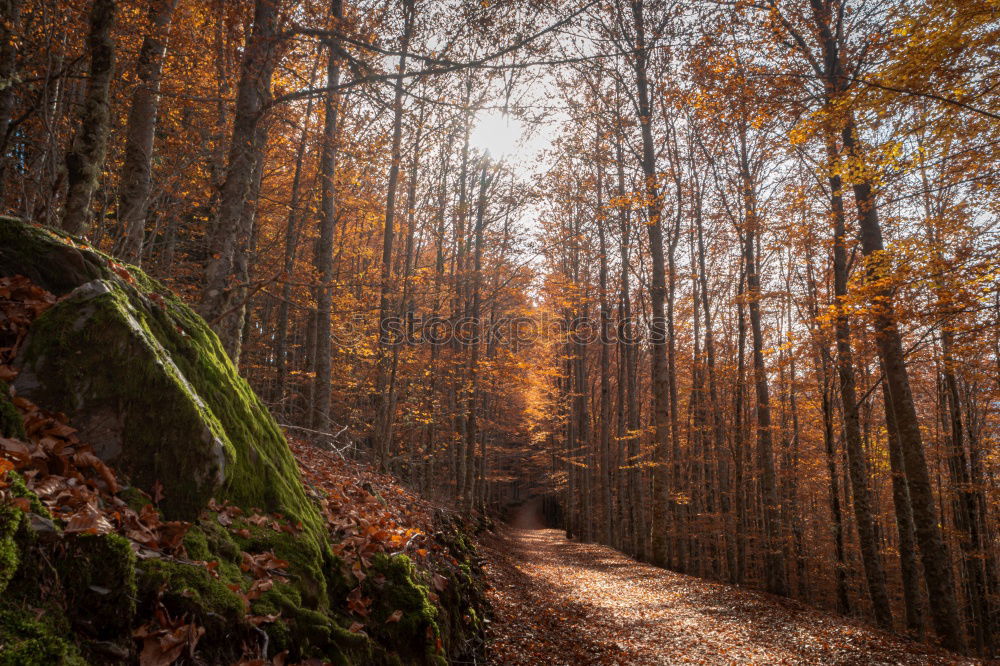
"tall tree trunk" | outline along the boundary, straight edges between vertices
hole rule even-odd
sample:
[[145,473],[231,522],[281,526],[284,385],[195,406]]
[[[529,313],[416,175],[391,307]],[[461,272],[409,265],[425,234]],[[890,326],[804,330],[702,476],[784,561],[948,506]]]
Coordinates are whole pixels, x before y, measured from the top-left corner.
[[737,362],[733,412],[734,418],[732,454],[734,465],[733,490],[737,529],[736,538],[736,568],[731,580],[735,584],[741,584],[746,576],[746,546],[748,523],[744,487],[745,464],[747,443],[744,423],[746,392],[746,307],[742,295],[745,289],[746,277],[746,268],[741,250],[741,271],[737,294]]
[[[881,628],[891,631],[893,625],[891,608],[886,587],[884,571],[878,549],[876,526],[867,479],[867,467],[861,441],[850,325],[846,308],[848,295],[848,269],[846,229],[840,176],[832,171],[829,180],[834,237],[833,258],[835,296],[837,300],[835,320],[837,367],[843,416],[843,433],[849,468],[855,518],[868,591],[876,620]],[[836,159],[836,148],[831,142],[828,146],[828,155],[833,163]]]
[[823,371],[822,402],[824,447],[830,483],[830,499],[836,563],[835,577],[838,612],[845,614],[850,613],[850,600],[848,591],[847,566],[845,555],[843,512],[841,506],[839,479],[836,464],[836,446],[834,434],[834,423],[831,381],[828,376],[829,361],[825,358],[829,353],[822,349],[823,358],[822,363]]
[[[320,231],[314,262],[319,281],[316,291],[315,331],[313,359],[315,364],[315,377],[313,385],[310,422],[315,429],[328,432],[332,424],[330,417],[332,350],[330,339],[333,291],[333,252],[337,217],[335,184],[338,152],[337,137],[339,118],[339,96],[336,89],[340,82],[341,70],[337,45],[330,44],[327,67],[327,90],[324,100],[324,127],[319,168],[319,175],[321,192]],[[343,16],[343,0],[331,0],[331,18],[338,26]]]
[[17,58],[18,46],[14,39],[20,30],[20,14],[23,0],[0,0],[0,204],[2,204],[2,196],[6,189],[7,150],[10,143],[11,116],[14,110],[15,98],[14,94],[17,81]]
[[474,233],[473,260],[473,272],[471,284],[471,301],[470,320],[472,328],[470,340],[468,375],[469,384],[466,409],[465,474],[465,494],[463,505],[466,509],[472,509],[474,501],[475,446],[477,434],[477,417],[480,379],[479,374],[480,338],[482,327],[480,326],[482,258],[484,228],[485,224],[486,192],[489,182],[487,175],[488,164],[483,156],[479,182],[479,192]]
[[955,495],[954,506],[954,522],[958,535],[968,594],[969,608],[973,626],[972,631],[978,654],[988,655],[992,645],[991,624],[992,611],[987,588],[985,565],[985,553],[988,547],[981,539],[978,510],[965,447],[965,430],[955,369],[956,363],[952,352],[953,332],[945,327],[940,334],[942,354],[941,372],[948,425],[949,452],[947,465]]
[[[434,298],[431,313],[435,327],[438,323],[444,294],[443,285],[445,277],[445,228],[448,188],[448,174],[453,139],[449,138],[442,151],[441,180],[438,192],[437,215],[437,226],[435,236]],[[431,379],[427,397],[428,411],[431,415],[427,423],[424,453],[424,471],[422,487],[428,490],[430,481],[436,469],[434,451],[438,421],[443,419],[437,396],[439,381],[447,375],[439,362],[443,346],[439,340],[431,340],[430,356]]]
[[[575,336],[573,356],[573,375],[575,383],[573,390],[574,412],[577,422],[577,441],[573,452],[574,466],[580,482],[580,503],[578,535],[582,541],[591,541],[593,521],[591,502],[592,497],[590,485],[593,467],[592,444],[588,398],[590,394],[590,386],[587,370],[587,346],[581,330],[575,329]],[[578,321],[587,321],[587,297],[584,293],[580,299],[576,315]],[[574,280],[578,286],[583,282],[579,269],[580,264],[579,255],[574,251]],[[580,236],[579,219],[575,235]]]
[[[285,231],[283,265],[283,276],[278,310],[274,348],[275,382],[271,397],[272,402],[276,403],[279,414],[287,417],[287,405],[285,401],[285,391],[287,379],[289,351],[288,346],[292,277],[296,261],[300,224],[304,216],[300,206],[301,179],[313,108],[313,98],[310,97],[307,103],[296,153],[294,170],[289,201],[289,212]],[[311,86],[314,82],[319,59],[317,54],[309,79]]]
[[112,33],[116,11],[116,0],[94,0],[90,10],[88,45],[90,57],[90,66],[85,99],[79,117],[79,124],[70,149],[66,155],[67,195],[61,223],[62,229],[71,234],[78,235],[85,232],[89,223],[91,201],[102,173],[110,124],[110,111],[109,92],[115,58],[115,45]]
[[725,449],[725,434],[721,403],[718,388],[712,315],[711,310],[711,298],[708,287],[708,279],[701,204],[701,190],[699,189],[696,196],[695,216],[698,250],[698,274],[700,299],[705,325],[705,349],[708,381],[710,414],[713,448],[716,468],[715,475],[718,483],[719,507],[722,519],[727,568],[731,579],[736,569],[736,560],[733,540],[736,533],[735,515],[732,509],[732,487],[729,468],[729,463]]
[[652,310],[650,330],[651,377],[653,400],[654,446],[653,459],[652,538],[652,562],[660,567],[668,565],[668,551],[666,518],[669,495],[668,445],[671,439],[670,375],[667,356],[668,345],[665,308],[666,290],[665,263],[661,220],[662,204],[657,180],[656,151],[652,129],[652,107],[648,77],[649,52],[647,48],[642,0],[633,0],[631,4],[635,30],[633,62],[638,100],[637,110],[642,139],[641,158],[647,218],[646,222],[651,256],[651,277],[649,291]]
[[[873,327],[879,355],[883,363],[902,452],[910,494],[917,540],[919,544],[929,598],[929,604],[935,628],[946,647],[960,652],[964,651],[966,643],[961,623],[950,564],[939,524],[915,406],[911,390],[902,341],[892,300],[891,282],[884,273],[889,267],[884,257],[884,248],[876,201],[870,182],[860,181],[853,185],[860,227],[863,253],[866,258],[866,278],[871,285],[878,285],[872,295]],[[861,160],[852,123],[848,122],[842,133],[844,147],[851,159]]]
[[[454,225],[453,237],[455,246],[453,266],[454,289],[451,310],[452,324],[456,326],[465,313],[466,254],[465,249],[466,226],[468,215],[468,195],[470,136],[474,117],[471,102],[473,82],[470,76],[466,82],[464,96],[463,139],[460,159],[458,197]],[[458,360],[454,365],[449,390],[449,404],[454,415],[455,438],[452,445],[456,481],[455,492],[456,500],[460,500],[464,493],[465,474],[464,467],[466,457],[464,453],[466,424],[465,411],[457,407],[461,399],[460,393],[464,392],[462,373],[458,371]],[[463,351],[457,336],[452,336],[452,350],[454,359],[458,359]]]
[[217,326],[225,351],[239,368],[243,343],[243,334],[247,327],[250,295],[250,287],[253,259],[256,252],[256,218],[263,172],[268,131],[266,123],[262,122],[257,124],[250,187],[244,208],[239,217],[239,228],[233,266],[235,281],[230,297],[231,306],[223,315]]
[[209,234],[208,247],[210,256],[199,305],[199,312],[218,333],[227,349],[238,351],[238,341],[232,339],[232,331],[227,331],[222,319],[233,306],[234,291],[239,285],[237,253],[241,252],[241,232],[247,227],[242,217],[252,213],[245,205],[253,186],[255,164],[263,147],[257,145],[260,138],[258,130],[266,102],[270,96],[270,85],[278,48],[277,41],[278,7],[275,0],[256,0],[253,27],[244,51],[226,174],[219,196],[219,208]]
[[[646,547],[647,535],[646,505],[642,491],[642,473],[638,458],[640,453],[640,416],[637,400],[637,382],[638,348],[635,338],[637,332],[633,325],[629,269],[630,261],[629,247],[631,234],[630,209],[622,204],[618,209],[620,240],[620,286],[621,314],[618,331],[619,343],[619,360],[623,385],[620,391],[623,415],[622,437],[625,454],[622,458],[622,480],[629,501],[623,503],[626,508],[630,553],[643,561],[649,556]],[[619,196],[623,201],[626,197],[622,137],[620,131],[616,135],[617,187]]]
[[139,82],[133,92],[126,131],[125,153],[119,180],[118,224],[121,235],[116,248],[116,255],[127,262],[140,263],[144,241],[146,214],[149,198],[154,140],[158,112],[161,75],[173,11],[178,0],[150,0],[148,9],[150,26],[141,46],[136,67]]
[[760,489],[763,506],[762,516],[764,532],[765,566],[766,587],[769,592],[783,596],[788,594],[787,576],[782,543],[782,531],[773,452],[770,395],[766,368],[763,353],[763,334],[760,308],[761,286],[757,258],[757,238],[761,230],[756,209],[756,191],[752,180],[746,152],[744,136],[741,132],[740,156],[744,207],[743,251],[746,270],[746,292],[744,296],[747,302],[752,336],[754,381],[756,398],[757,440],[758,463],[760,467]]
[[599,425],[600,457],[601,532],[600,540],[605,544],[613,544],[613,524],[611,428],[610,348],[611,342],[611,314],[608,299],[608,252],[603,211],[603,170],[599,163],[598,167],[597,204],[598,211],[596,222],[599,239],[600,262],[599,275],[600,321],[600,421]]
[[917,547],[908,484],[905,473],[902,450],[901,450],[887,383],[882,379],[881,384],[885,410],[890,466],[892,477],[892,491],[898,539],[898,549],[900,562],[907,632],[913,637],[920,639],[924,636],[923,605],[923,598],[917,558]]
[[384,325],[392,312],[393,287],[392,264],[396,199],[401,161],[401,151],[404,81],[409,46],[414,20],[414,0],[407,0],[404,4],[404,24],[399,62],[394,95],[390,170],[388,176],[383,236],[380,293],[379,322],[379,335],[376,388],[376,413],[373,436],[376,460],[380,470],[385,471],[392,433],[394,390],[392,379],[392,355],[389,348],[392,342]]

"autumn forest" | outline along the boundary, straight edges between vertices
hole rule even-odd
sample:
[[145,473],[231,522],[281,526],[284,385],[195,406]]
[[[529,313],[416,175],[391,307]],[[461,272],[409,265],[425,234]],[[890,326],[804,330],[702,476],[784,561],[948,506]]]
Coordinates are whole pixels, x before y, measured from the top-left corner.
[[[389,483],[428,511],[474,519],[487,530],[485,575],[496,615],[485,630],[487,663],[678,663],[657,641],[578,654],[565,615],[593,611],[560,610],[562,629],[524,628],[508,618],[544,614],[504,595],[562,558],[559,543],[607,567],[673,577],[653,596],[713,582],[792,599],[797,607],[930,650],[929,664],[1000,656],[1000,5],[994,0],[271,0],[0,0],[0,211],[101,256],[131,286],[140,268],[203,318],[242,377],[290,440],[310,498],[322,477],[299,447],[321,451],[327,465],[364,469],[366,493]],[[144,664],[198,663],[195,642],[152,648],[136,633]],[[365,551],[359,546],[351,632],[368,622]],[[278,638],[254,625],[265,638],[256,663],[277,663]],[[726,657],[721,653],[700,663],[768,663],[779,655]],[[826,647],[785,663],[834,663]],[[25,361],[12,359],[9,380],[21,396]],[[878,663],[870,645],[836,663]],[[69,425],[94,439],[96,433],[71,415]],[[9,355],[35,334],[25,325]],[[11,469],[27,469],[10,444]],[[166,307],[157,292],[142,307]],[[61,290],[20,271],[57,296]],[[157,615],[161,633],[177,629]]]

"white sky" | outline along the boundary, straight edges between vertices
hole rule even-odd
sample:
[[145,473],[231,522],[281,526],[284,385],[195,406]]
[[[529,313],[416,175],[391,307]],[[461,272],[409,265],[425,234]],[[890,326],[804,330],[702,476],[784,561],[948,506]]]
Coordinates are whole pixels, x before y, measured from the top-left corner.
[[550,147],[554,127],[549,124],[527,125],[515,116],[506,114],[498,109],[482,110],[477,116],[470,138],[471,145],[475,148],[488,151],[494,160],[503,160],[515,166],[522,173],[536,171],[543,159],[543,152]]

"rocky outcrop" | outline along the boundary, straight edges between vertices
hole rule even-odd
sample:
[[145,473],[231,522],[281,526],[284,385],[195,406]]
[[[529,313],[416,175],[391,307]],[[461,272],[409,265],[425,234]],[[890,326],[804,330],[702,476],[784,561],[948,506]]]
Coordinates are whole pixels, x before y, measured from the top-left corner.
[[62,299],[35,322],[18,358],[19,375],[14,384],[15,391],[41,405],[67,414],[84,441],[92,442],[98,454],[142,489],[163,495],[161,507],[168,518],[192,518],[212,497],[283,513],[318,530],[320,520],[303,493],[292,456],[276,423],[231,363],[210,327],[171,292],[137,269],[120,265],[92,250],[82,248],[48,230],[3,218],[0,223],[0,276],[23,274]]

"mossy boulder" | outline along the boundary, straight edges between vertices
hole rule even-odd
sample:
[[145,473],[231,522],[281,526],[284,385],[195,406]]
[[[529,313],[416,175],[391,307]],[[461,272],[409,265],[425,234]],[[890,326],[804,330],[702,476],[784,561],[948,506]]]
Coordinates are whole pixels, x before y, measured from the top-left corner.
[[221,490],[226,478],[226,467],[236,459],[234,448],[220,423],[154,332],[157,323],[151,310],[134,301],[135,294],[114,281],[98,279],[81,285],[35,321],[18,361],[21,371],[14,384],[16,392],[46,407],[67,413],[84,440],[92,444],[97,455],[130,477],[134,484],[151,489],[159,483],[163,485],[163,511],[172,517],[191,518]]
[[23,274],[63,298],[36,319],[17,360],[20,373],[14,384],[16,392],[47,408],[64,412],[101,457],[137,486],[151,493],[162,483],[162,510],[167,518],[193,519],[211,497],[284,515],[294,523],[301,521],[317,550],[323,540],[321,519],[304,493],[293,458],[279,427],[231,362],[216,335],[205,322],[170,291],[137,268],[117,264],[108,257],[54,231],[8,218],[0,218],[0,276]]
[[0,666],[86,666],[87,662],[81,655],[76,645],[66,639],[67,627],[57,611],[43,608],[40,614],[38,609],[19,606],[5,600],[0,603]]

